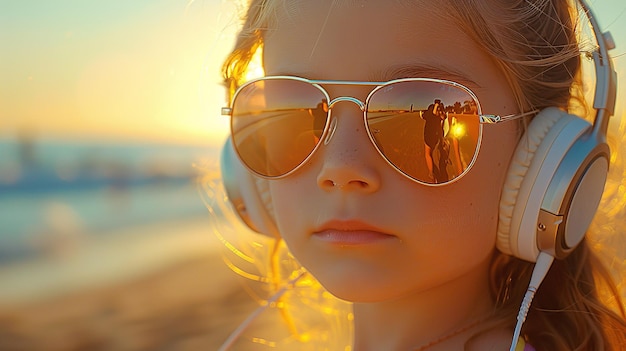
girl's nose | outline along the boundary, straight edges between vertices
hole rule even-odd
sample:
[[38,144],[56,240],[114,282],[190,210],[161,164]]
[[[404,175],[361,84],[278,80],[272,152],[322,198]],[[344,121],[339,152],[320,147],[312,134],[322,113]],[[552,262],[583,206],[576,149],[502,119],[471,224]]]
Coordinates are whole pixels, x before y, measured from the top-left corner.
[[342,103],[334,106],[331,111],[331,115],[329,132],[322,141],[321,155],[322,159],[322,167],[317,178],[318,186],[327,191],[339,190],[344,191],[353,191],[372,192],[379,189],[381,181],[379,171],[376,167],[381,164],[380,156],[369,139],[363,119],[363,113],[356,104]]

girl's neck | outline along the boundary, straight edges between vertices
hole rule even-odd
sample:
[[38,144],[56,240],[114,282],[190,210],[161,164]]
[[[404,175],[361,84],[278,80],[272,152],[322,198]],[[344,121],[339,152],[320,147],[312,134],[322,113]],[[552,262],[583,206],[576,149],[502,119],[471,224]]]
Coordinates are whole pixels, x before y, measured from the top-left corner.
[[402,351],[418,350],[425,345],[433,345],[426,350],[433,351],[440,347],[446,350],[463,350],[462,346],[468,337],[480,329],[480,323],[493,314],[493,302],[489,292],[488,270],[491,260],[487,260],[465,275],[442,285],[393,300],[375,303],[354,303],[355,326],[354,351],[385,350],[397,350]]

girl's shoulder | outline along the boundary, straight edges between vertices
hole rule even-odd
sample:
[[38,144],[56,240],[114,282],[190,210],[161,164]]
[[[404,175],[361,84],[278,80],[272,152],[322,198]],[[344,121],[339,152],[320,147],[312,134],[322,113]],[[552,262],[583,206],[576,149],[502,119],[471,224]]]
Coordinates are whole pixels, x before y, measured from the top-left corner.
[[[502,328],[497,329],[493,329],[479,334],[470,339],[466,346],[468,351],[480,351],[489,350],[500,351],[498,350],[507,351],[510,349],[512,338],[512,333],[510,330]],[[534,347],[529,344],[522,338],[520,338],[515,351],[536,351]]]

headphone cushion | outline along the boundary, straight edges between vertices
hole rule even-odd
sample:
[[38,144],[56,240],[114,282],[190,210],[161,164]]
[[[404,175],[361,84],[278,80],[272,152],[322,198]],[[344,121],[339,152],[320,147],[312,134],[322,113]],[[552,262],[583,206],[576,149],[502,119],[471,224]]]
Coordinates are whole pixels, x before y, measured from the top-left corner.
[[250,229],[258,233],[277,238],[279,235],[276,227],[274,213],[269,188],[269,181],[253,174],[242,163],[235,151],[230,137],[223,146],[220,163],[223,181],[229,201],[230,201],[239,217]]
[[275,217],[274,210],[269,187],[269,181],[263,178],[252,176],[254,180],[256,192],[259,194],[259,198],[262,202],[260,204],[271,220],[275,223]]
[[518,201],[518,196],[522,187],[537,150],[546,136],[554,125],[562,118],[568,114],[561,110],[555,107],[550,107],[541,111],[529,124],[514,153],[508,171],[501,195],[497,236],[497,246],[500,251],[506,254],[513,255],[518,255],[512,242],[512,236],[517,234],[517,228],[512,228],[512,219],[515,212],[518,211],[520,206],[524,206],[526,201]]

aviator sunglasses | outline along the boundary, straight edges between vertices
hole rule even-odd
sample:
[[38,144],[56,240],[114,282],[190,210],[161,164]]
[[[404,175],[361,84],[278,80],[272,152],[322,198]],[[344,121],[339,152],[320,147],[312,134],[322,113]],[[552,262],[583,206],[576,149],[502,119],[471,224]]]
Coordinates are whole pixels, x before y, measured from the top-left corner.
[[[231,132],[233,145],[242,162],[249,170],[262,177],[272,179],[287,176],[307,162],[321,145],[329,142],[337,126],[337,118],[332,116],[332,107],[343,100],[354,103],[361,109],[368,136],[378,152],[393,168],[413,180],[426,185],[439,185],[456,181],[470,170],[477,157],[481,142],[483,125],[498,123],[533,114],[537,111],[505,116],[483,114],[476,95],[464,85],[452,81],[426,78],[405,78],[382,82],[316,80],[287,76],[269,76],[247,82],[238,88],[234,95],[230,107],[222,108],[222,114],[231,116]],[[323,85],[373,86],[364,102],[353,97],[342,96],[331,99]]]

